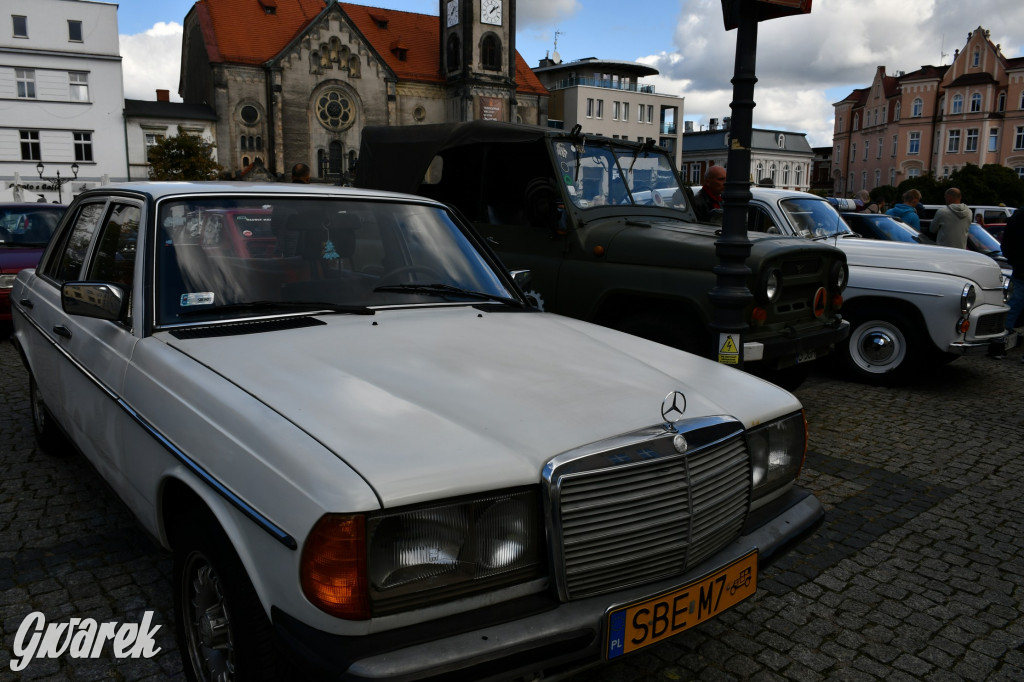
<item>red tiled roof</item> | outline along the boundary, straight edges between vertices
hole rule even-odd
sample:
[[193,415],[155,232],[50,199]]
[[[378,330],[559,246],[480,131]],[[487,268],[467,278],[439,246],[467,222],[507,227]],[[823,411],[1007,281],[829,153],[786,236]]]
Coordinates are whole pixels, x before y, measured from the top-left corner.
[[[257,2],[249,0],[198,0],[195,6],[211,61],[250,64],[262,64],[275,56],[325,8],[324,0],[276,0],[272,2]],[[265,9],[268,5],[274,7],[274,13],[269,15]]]
[[[197,0],[195,7],[211,62],[262,64],[274,58],[326,8],[326,2],[321,0]],[[401,80],[441,83],[447,82],[441,75],[440,54],[440,20],[438,16],[391,10],[347,3],[337,3],[356,27]],[[518,91],[526,93],[547,94],[546,90],[518,52],[516,56],[516,78]],[[266,13],[269,7],[273,7],[273,13]]]

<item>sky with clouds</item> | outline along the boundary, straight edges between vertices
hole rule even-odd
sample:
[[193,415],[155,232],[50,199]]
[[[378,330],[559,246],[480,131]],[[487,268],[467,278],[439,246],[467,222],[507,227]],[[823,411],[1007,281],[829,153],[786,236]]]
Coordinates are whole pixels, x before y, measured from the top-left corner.
[[[1024,56],[1024,0],[814,0],[811,14],[766,21],[758,26],[754,126],[806,133],[812,146],[831,146],[834,104],[855,89],[869,85],[878,66],[885,66],[888,74],[951,62],[954,52],[965,45],[968,33],[982,26],[1007,58]],[[564,62],[590,57],[642,62],[658,69],[660,75],[642,79],[660,92],[685,96],[683,118],[706,127],[708,119],[729,116],[737,32],[724,30],[721,0],[518,0],[516,48],[531,67],[556,50]],[[182,24],[193,0],[120,0],[118,16],[126,98],[152,100],[156,89],[168,89],[177,102]],[[439,0],[367,0],[364,4],[437,16]]]

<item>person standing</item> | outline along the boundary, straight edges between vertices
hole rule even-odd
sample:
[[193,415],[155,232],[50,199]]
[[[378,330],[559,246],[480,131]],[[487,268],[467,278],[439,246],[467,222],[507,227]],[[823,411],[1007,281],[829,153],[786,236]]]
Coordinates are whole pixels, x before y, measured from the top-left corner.
[[723,166],[711,165],[705,173],[701,190],[694,198],[693,207],[698,219],[703,222],[709,221],[713,210],[722,209],[722,195],[724,191],[726,180],[726,170]]
[[309,166],[303,163],[298,163],[293,166],[291,173],[293,183],[297,183],[310,184],[310,176],[311,172]]
[[1002,251],[1012,267],[1011,277],[1013,288],[1011,296],[1008,302],[1010,309],[1005,319],[1005,327],[1012,332],[1016,327],[1024,325],[1024,206],[1017,209],[1007,221],[1003,236]]
[[878,204],[872,201],[869,192],[865,189],[860,189],[855,195],[855,199],[860,202],[860,207],[856,210],[859,212],[874,213],[876,214],[880,212]]
[[920,230],[920,220],[916,208],[921,199],[921,192],[915,189],[909,189],[902,196],[902,202],[896,204],[890,209],[886,213],[906,223],[915,229]]
[[963,249],[967,248],[967,239],[972,217],[972,212],[970,208],[961,202],[961,193],[959,189],[951,187],[945,191],[946,206],[938,209],[930,225],[930,232],[934,237],[937,245]]

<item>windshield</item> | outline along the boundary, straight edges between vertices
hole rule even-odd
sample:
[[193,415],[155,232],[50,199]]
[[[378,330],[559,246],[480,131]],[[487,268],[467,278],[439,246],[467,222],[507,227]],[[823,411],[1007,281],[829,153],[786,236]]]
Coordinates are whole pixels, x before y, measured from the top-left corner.
[[554,146],[562,181],[565,185],[567,194],[574,205],[583,209],[612,205],[652,205],[686,209],[685,194],[681,188],[667,156],[661,151],[642,147],[612,145],[604,141],[589,141],[584,142],[568,141],[555,141]]
[[369,312],[379,307],[511,300],[513,296],[445,210],[434,206],[343,199],[204,197],[161,202],[158,210],[157,261],[157,323],[162,325],[321,309],[342,312]]
[[876,237],[867,225],[865,230],[859,229],[856,223],[860,221],[870,223],[878,234],[878,238],[891,241],[898,241],[910,243],[925,243],[920,233],[911,226],[884,215],[872,215],[860,214],[850,215],[844,214],[843,218],[857,232],[863,236],[874,238]]
[[1002,255],[1001,244],[994,236],[977,223],[972,223],[969,228],[968,239],[968,245],[971,250],[979,252],[994,257]]
[[48,206],[43,204],[38,207],[0,207],[0,244],[9,245],[46,246],[64,211],[64,206]]
[[805,198],[789,198],[781,201],[780,206],[787,215],[790,223],[800,236],[813,238],[820,237],[847,236],[854,234],[841,218],[838,212],[825,200]]

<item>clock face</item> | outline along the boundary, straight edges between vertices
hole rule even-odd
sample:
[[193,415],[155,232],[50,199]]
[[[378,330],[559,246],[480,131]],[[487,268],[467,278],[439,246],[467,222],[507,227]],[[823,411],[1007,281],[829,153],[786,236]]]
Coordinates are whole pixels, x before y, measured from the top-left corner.
[[447,27],[451,27],[458,23],[459,19],[458,6],[458,0],[450,0],[447,5]]
[[481,0],[481,23],[487,24],[498,25],[502,25],[502,0]]

